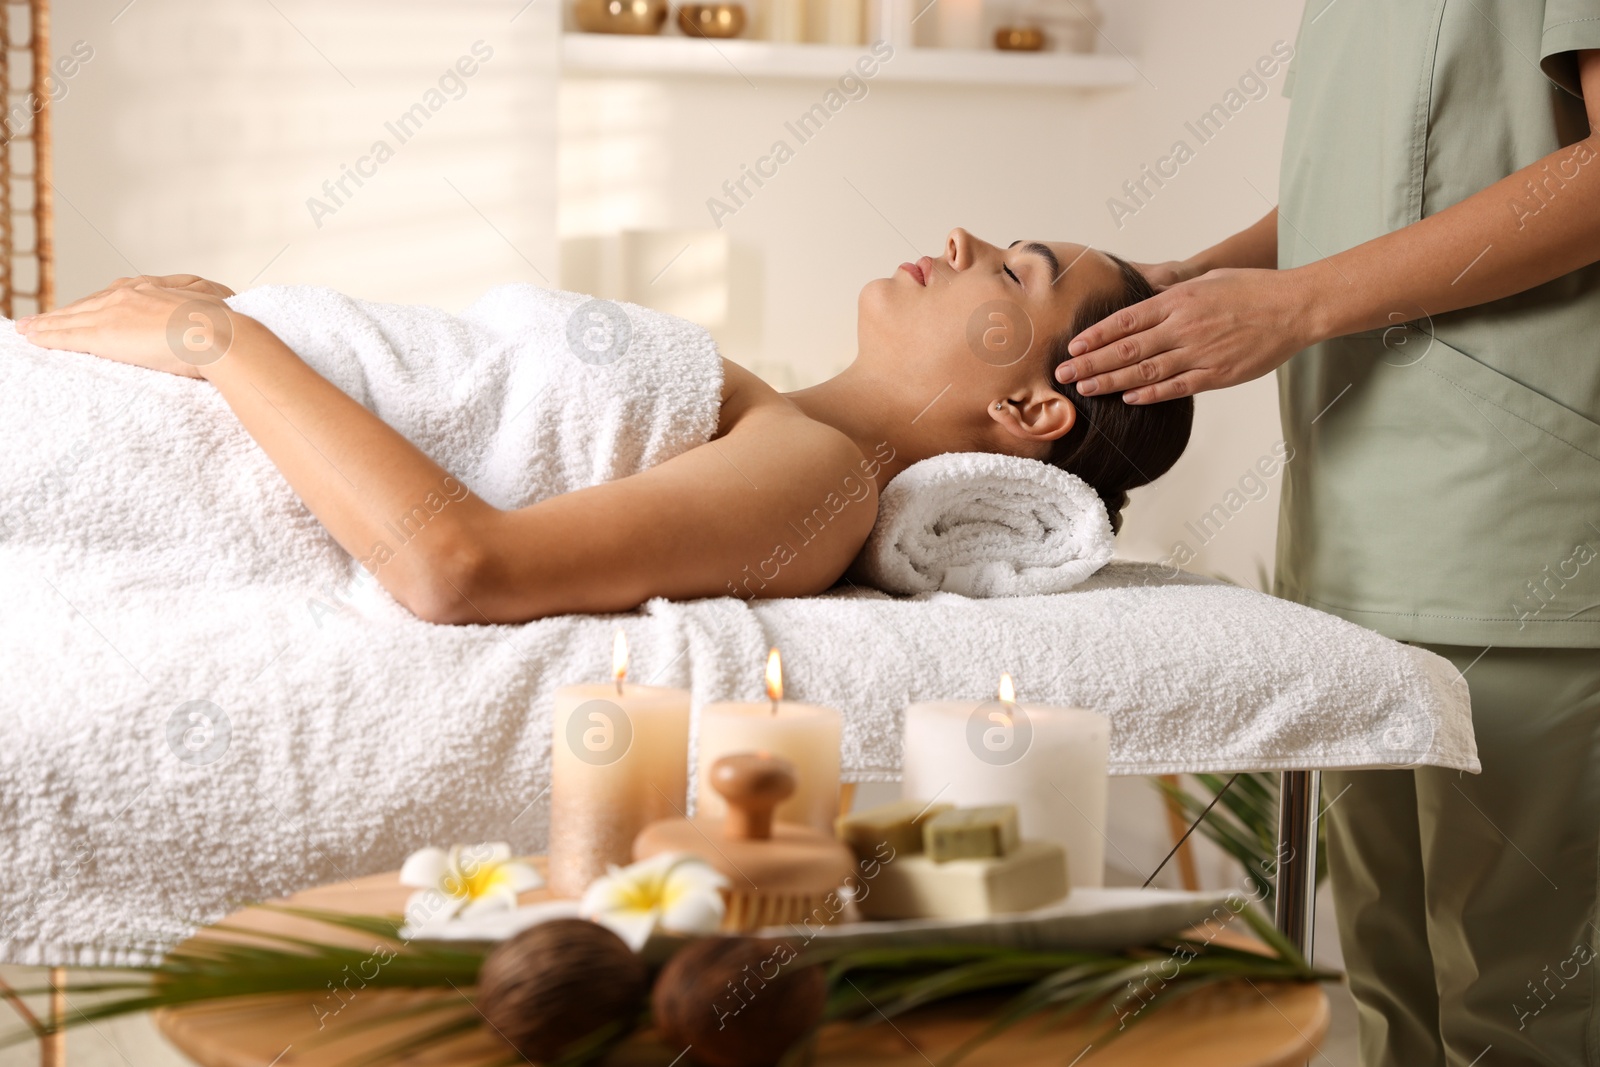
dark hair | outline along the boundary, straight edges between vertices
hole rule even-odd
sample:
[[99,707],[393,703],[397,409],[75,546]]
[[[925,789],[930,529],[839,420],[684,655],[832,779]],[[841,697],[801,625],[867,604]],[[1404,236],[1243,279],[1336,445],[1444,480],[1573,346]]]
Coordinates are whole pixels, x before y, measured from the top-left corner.
[[1047,368],[1052,384],[1075,405],[1078,417],[1072,429],[1054,443],[1047,461],[1079,477],[1094,488],[1106,505],[1113,531],[1121,530],[1121,511],[1128,503],[1128,491],[1153,481],[1173,466],[1188,444],[1193,418],[1193,398],[1188,396],[1153,404],[1127,404],[1118,393],[1081,395],[1072,383],[1062,384],[1053,377],[1056,367],[1070,357],[1067,347],[1074,336],[1104,318],[1154,295],[1154,290],[1138,270],[1118,257],[1109,256],[1119,269],[1122,284],[1114,290],[1088,297],[1077,308],[1070,329],[1051,340],[1048,352]]

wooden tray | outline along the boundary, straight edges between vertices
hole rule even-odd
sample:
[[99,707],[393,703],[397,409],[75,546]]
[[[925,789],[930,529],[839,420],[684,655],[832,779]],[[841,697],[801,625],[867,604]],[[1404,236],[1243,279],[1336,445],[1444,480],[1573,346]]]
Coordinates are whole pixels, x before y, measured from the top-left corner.
[[[1288,1067],[1312,1056],[1329,1026],[1328,1000],[1320,987],[1308,984],[1267,984],[1242,981],[1222,984],[1152,1008],[1149,1015],[1104,1047],[1090,1045],[1091,1025],[1069,1021],[1040,1034],[1037,1023],[1025,1024],[995,1039],[963,1061],[967,1067],[1125,1067],[1182,1063],[1189,1067]],[[156,1012],[157,1026],[174,1045],[204,1067],[343,1067],[383,1046],[429,1030],[442,1016],[421,1015],[371,1026],[372,1021],[407,1005],[432,1003],[437,994],[400,991],[358,990],[337,1014],[324,1017],[313,1007],[332,1004],[327,995],[288,994]],[[987,1021],[982,1004],[941,1006],[868,1027],[829,1026],[821,1036],[817,1063],[826,1067],[926,1067],[976,1032]],[[352,914],[399,914],[411,892],[390,873],[313,889],[290,897],[284,903]],[[494,1067],[519,1060],[486,1026],[450,1042],[392,1061],[410,1067]],[[365,947],[371,938],[260,908],[248,908],[226,919],[227,926],[295,935]],[[665,1049],[645,1038],[623,1044],[607,1062],[615,1067],[669,1067],[682,1050]],[[235,939],[240,936],[210,929],[197,937]],[[541,890],[523,896],[524,903],[541,898]],[[474,1011],[463,992],[461,1011]]]

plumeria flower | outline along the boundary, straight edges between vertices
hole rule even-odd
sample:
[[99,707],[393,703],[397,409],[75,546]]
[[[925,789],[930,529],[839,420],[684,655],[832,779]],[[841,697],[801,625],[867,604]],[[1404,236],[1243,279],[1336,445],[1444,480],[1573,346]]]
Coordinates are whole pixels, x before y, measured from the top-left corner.
[[654,930],[688,934],[714,934],[720,927],[726,907],[721,890],[728,884],[727,879],[702,859],[687,853],[664,853],[622,868],[611,866],[607,874],[595,880],[587,889],[580,904],[580,914],[612,929],[636,951],[641,950]]
[[407,858],[400,872],[400,883],[418,888],[405,905],[408,919],[415,927],[430,926],[456,919],[467,919],[487,912],[516,909],[518,893],[543,886],[543,879],[533,867],[512,858],[511,847],[502,841],[468,846],[457,845],[447,851],[437,847],[422,848]]

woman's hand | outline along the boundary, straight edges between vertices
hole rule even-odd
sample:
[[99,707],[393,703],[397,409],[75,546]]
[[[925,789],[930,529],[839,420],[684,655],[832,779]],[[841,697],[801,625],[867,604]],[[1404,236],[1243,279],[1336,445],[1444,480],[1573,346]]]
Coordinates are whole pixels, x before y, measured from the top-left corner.
[[[80,351],[123,363],[187,377],[201,378],[201,369],[225,355],[233,339],[237,318],[222,301],[232,290],[189,274],[164,278],[121,279],[106,290],[50,312],[17,320],[17,330],[32,343],[47,348]],[[156,283],[177,279],[182,283],[171,288]]]
[[231,297],[237,294],[232,289],[220,283],[191,274],[176,274],[164,276],[137,276],[120,278],[115,281],[102,292],[145,285],[161,288],[183,290],[223,298]]
[[1057,378],[1063,382],[1077,381],[1080,394],[1089,395],[1122,391],[1128,403],[1149,403],[1243,383],[1272,371],[1299,350],[1321,339],[1312,326],[1297,272],[1256,269],[1219,269],[1175,284],[1155,296],[1112,315],[1079,334],[1068,346],[1073,356],[1058,367]]

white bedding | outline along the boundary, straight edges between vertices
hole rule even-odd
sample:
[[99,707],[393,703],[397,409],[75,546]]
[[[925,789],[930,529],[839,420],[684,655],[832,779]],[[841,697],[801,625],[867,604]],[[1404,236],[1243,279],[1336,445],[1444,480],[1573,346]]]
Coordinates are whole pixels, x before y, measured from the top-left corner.
[[[696,701],[758,697],[766,647],[782,647],[790,695],[844,711],[844,772],[856,780],[897,776],[899,711],[910,699],[989,697],[1001,670],[1012,671],[1025,701],[1093,706],[1112,717],[1115,773],[1424,763],[1477,770],[1464,684],[1444,660],[1303,607],[1188,575],[1164,582],[1155,568],[1112,564],[1067,593],[983,601],[938,592],[904,600],[856,589],[802,601],[654,603],[624,617],[560,617],[518,626],[449,628],[423,624],[393,606],[370,582],[350,584],[351,562],[315,525],[205,387],[71,355],[38,353],[0,324],[0,522],[0,638],[5,678],[0,702],[0,963],[134,963],[244,902],[395,867],[420,844],[502,839],[530,852],[545,844],[551,698],[556,685],[607,677],[613,627],[628,630],[636,680],[691,687]],[[716,388],[661,364],[630,367],[625,360],[489,391],[491,415],[516,431],[526,410],[541,428],[563,419],[598,450],[574,455],[572,471],[619,471],[703,439]],[[625,368],[631,378],[606,395],[626,411],[643,374],[663,390],[684,389],[681,420],[630,437],[585,417],[576,398]],[[391,377],[464,404],[484,394],[475,362],[434,380],[398,346]],[[463,456],[462,481],[499,502],[561,488],[559,480],[519,485],[491,457]],[[453,418],[402,405],[390,413],[438,455],[473,443]],[[519,375],[515,329],[489,353]],[[667,328],[689,360],[706,358],[695,337]],[[539,329],[557,335],[570,303]],[[350,337],[384,336],[352,320]]]

